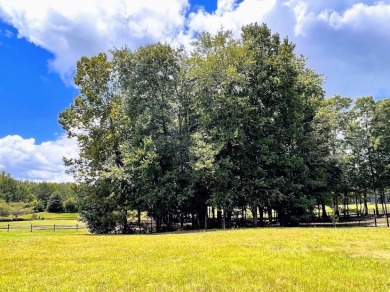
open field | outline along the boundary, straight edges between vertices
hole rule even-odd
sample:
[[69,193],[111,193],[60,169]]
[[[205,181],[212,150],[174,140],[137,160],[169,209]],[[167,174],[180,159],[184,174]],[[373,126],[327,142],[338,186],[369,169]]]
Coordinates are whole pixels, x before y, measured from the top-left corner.
[[[347,207],[350,212],[356,212],[356,204],[351,204],[347,205]],[[369,203],[367,204],[368,210],[369,212],[373,212],[375,209],[375,204],[371,203]],[[378,203],[378,207],[379,213],[384,213],[384,211],[382,206],[383,205]],[[332,213],[333,212],[333,208],[329,206],[326,206],[326,210],[328,213]],[[358,208],[359,210],[363,210],[364,208],[363,204],[358,204]],[[341,212],[344,208],[344,205],[339,205],[339,209]],[[390,212],[390,204],[386,204],[386,207],[389,212]],[[318,209],[314,209],[316,210],[317,213],[318,211]]]
[[11,221],[7,222],[7,221],[0,222],[0,232],[7,227],[8,223],[10,226],[10,231],[14,232],[16,228],[18,230],[24,229],[25,230],[30,230],[31,225],[33,225],[33,232],[37,228],[43,228],[54,229],[53,226],[55,225],[59,228],[62,226],[71,226],[75,227],[77,225],[79,229],[85,228],[85,223],[78,221],[79,213],[54,213],[42,212],[33,214],[38,218],[42,219],[38,219],[32,220],[32,215],[30,214],[22,216],[20,217],[26,220],[24,221]]
[[77,233],[67,231],[53,232],[0,232],[0,291],[154,291],[182,290],[189,291],[390,291],[390,228],[264,228],[262,229],[250,229],[188,233],[118,236],[113,235],[95,236],[83,232]]

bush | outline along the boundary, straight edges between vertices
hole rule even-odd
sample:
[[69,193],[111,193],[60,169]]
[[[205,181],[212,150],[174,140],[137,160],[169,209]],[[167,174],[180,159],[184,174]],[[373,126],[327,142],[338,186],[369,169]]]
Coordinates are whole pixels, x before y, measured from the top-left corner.
[[40,216],[35,213],[34,212],[31,216],[31,220],[36,220],[41,219],[38,217]]
[[10,216],[10,212],[8,204],[3,200],[0,199],[0,217],[8,217],[9,214]]
[[43,202],[39,200],[40,201],[34,201],[33,204],[33,211],[36,212],[43,212],[45,210]]
[[74,213],[78,212],[78,207],[75,201],[71,199],[68,199],[64,204],[64,208],[66,213]]
[[50,196],[47,203],[47,211],[50,212],[56,213],[60,213],[64,212],[64,208],[62,199],[61,195],[57,192],[53,192]]

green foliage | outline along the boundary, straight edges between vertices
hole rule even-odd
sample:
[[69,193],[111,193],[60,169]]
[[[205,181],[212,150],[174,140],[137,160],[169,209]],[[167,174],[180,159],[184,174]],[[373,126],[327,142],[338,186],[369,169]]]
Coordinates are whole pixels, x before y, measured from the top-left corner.
[[23,202],[13,202],[7,203],[3,200],[0,199],[0,217],[7,217],[10,215],[14,218],[12,219],[17,219],[21,216],[27,214],[31,214],[33,210],[33,208],[30,204]]
[[76,200],[74,198],[70,198],[63,202],[64,207],[64,211],[67,213],[76,213],[78,212],[78,208]]
[[47,212],[60,213],[64,212],[65,211],[64,209],[63,200],[61,195],[59,192],[55,191],[50,196],[47,203]]
[[12,178],[9,174],[3,171],[1,172],[0,173],[0,199],[7,201],[5,202],[9,202],[17,200],[16,195],[18,192],[18,188],[17,181]]
[[73,183],[57,183],[39,182],[39,183],[27,181],[22,181],[14,179],[6,172],[0,172],[0,200],[3,200],[8,203],[16,202],[15,203],[27,204],[33,208],[35,212],[41,212],[47,208],[47,203],[51,194],[54,192],[58,192],[64,201],[70,200],[74,200],[75,196],[74,185]]
[[30,214],[32,213],[33,209],[30,205],[23,202],[12,202],[8,204],[9,206],[9,211],[10,215],[12,215],[14,219],[18,219],[21,215]]
[[236,40],[230,31],[221,31],[215,34],[201,33],[193,44],[193,51],[187,54],[183,49],[159,43],[147,45],[134,51],[125,48],[112,51],[112,59],[101,53],[92,58],[82,57],[78,63],[75,82],[80,92],[70,107],[60,114],[60,123],[70,136],[77,138],[80,148],[80,157],[66,162],[79,184],[78,194],[83,218],[94,233],[129,232],[127,215],[132,211],[146,212],[154,218],[158,231],[183,221],[183,217],[191,217],[193,227],[200,228],[207,227],[207,211],[210,206],[218,211],[216,227],[228,226],[235,211],[248,209],[270,212],[276,210],[281,225],[297,225],[312,219],[314,206],[322,206],[323,217],[327,217],[325,204],[339,205],[341,199],[347,202],[352,192],[357,200],[360,192],[366,193],[370,189],[383,197],[388,186],[388,142],[381,133],[387,132],[388,104],[382,102],[378,107],[372,98],[360,98],[353,104],[349,98],[337,97],[325,100],[322,85],[322,77],[306,66],[304,58],[294,55],[295,45],[275,34],[265,25],[252,24],[243,27],[241,37]]
[[4,200],[0,199],[0,217],[6,217],[10,215],[10,211],[8,206],[6,202]]
[[44,205],[42,201],[38,201],[36,200],[32,202],[32,204],[34,212],[43,212],[45,210]]

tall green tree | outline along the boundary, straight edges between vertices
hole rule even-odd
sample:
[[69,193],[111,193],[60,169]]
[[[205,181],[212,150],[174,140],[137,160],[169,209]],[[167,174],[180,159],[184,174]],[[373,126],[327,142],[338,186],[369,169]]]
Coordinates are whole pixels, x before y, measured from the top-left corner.
[[[107,56],[102,53],[91,58],[82,57],[77,64],[77,72],[74,80],[80,91],[80,95],[76,97],[70,107],[60,114],[59,122],[67,132],[69,137],[75,137],[78,142],[80,153],[78,158],[65,160],[66,165],[70,166],[71,171],[79,183],[93,184],[97,187],[103,184],[106,189],[106,183],[99,183],[100,179],[105,181],[111,170],[112,165],[121,166],[123,162],[123,157],[120,147],[121,141],[127,137],[126,133],[127,129],[125,116],[122,111],[122,97],[114,91],[114,76],[112,62],[108,60]],[[112,192],[105,194],[113,197],[116,204],[112,211],[121,214],[115,217],[120,218],[118,224],[127,232],[127,213],[130,208],[128,201],[129,194],[126,180],[112,181]],[[106,208],[104,203],[97,199],[93,208]],[[92,200],[95,192],[91,192]],[[84,214],[89,211],[84,210]],[[91,205],[87,204],[86,208]]]
[[324,179],[317,184],[317,192],[315,196],[318,205],[321,205],[323,218],[327,216],[326,211],[326,205],[334,205],[336,214],[339,214],[338,206],[345,194],[350,191],[350,175],[347,171],[348,156],[346,156],[346,143],[347,129],[349,125],[349,109],[352,103],[350,98],[338,96],[334,96],[323,101],[316,112],[315,123],[317,146],[315,149],[320,150],[320,156],[323,160],[319,160],[320,164],[328,171],[323,173]]
[[119,86],[124,98],[124,108],[130,121],[131,135],[122,145],[125,149],[124,165],[120,167],[119,171],[131,185],[133,200],[137,205],[137,209],[149,211],[157,219],[157,226],[159,230],[163,222],[169,227],[178,208],[183,210],[186,204],[189,166],[189,134],[191,123],[191,85],[185,78],[186,65],[182,49],[173,49],[167,45],[158,43],[139,48],[135,53],[125,49],[114,51],[114,58],[118,74]]
[[373,133],[375,128],[374,121],[374,114],[376,105],[374,99],[371,97],[361,97],[355,100],[354,105],[350,112],[351,122],[350,130],[347,137],[348,139],[348,146],[355,161],[359,162],[358,166],[360,174],[364,175],[363,183],[368,185],[373,194],[372,196],[374,201],[376,213],[378,214],[378,178],[376,158],[377,154],[374,145],[374,135]]

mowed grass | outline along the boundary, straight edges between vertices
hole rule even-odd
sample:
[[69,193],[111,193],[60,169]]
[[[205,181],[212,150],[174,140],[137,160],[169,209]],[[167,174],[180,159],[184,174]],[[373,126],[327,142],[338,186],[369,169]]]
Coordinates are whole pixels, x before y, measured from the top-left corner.
[[74,226],[78,225],[79,228],[84,228],[86,223],[79,221],[79,213],[57,213],[41,212],[39,213],[35,213],[34,216],[42,219],[36,219],[32,220],[32,215],[30,214],[24,215],[20,217],[24,219],[24,221],[11,221],[5,222],[7,221],[0,222],[0,230],[7,227],[8,223],[10,226],[10,232],[15,230],[24,229],[30,229],[31,225],[34,227],[41,227],[45,226],[49,228],[53,227],[54,225],[59,226]]
[[113,235],[97,236],[84,233],[66,232],[5,232],[0,230],[0,291],[390,291],[390,228],[264,228],[221,231],[144,235]]

